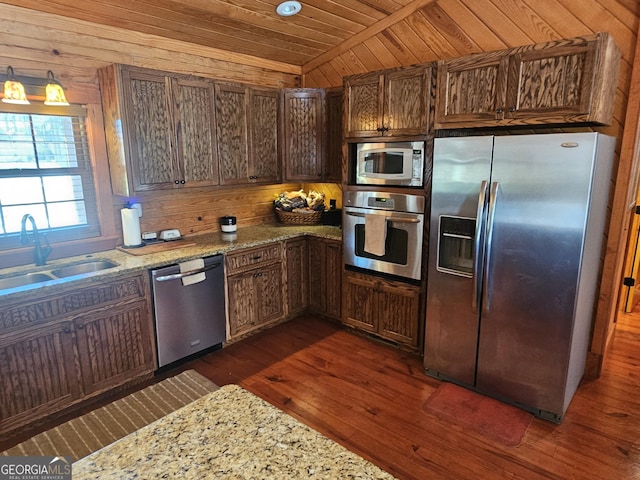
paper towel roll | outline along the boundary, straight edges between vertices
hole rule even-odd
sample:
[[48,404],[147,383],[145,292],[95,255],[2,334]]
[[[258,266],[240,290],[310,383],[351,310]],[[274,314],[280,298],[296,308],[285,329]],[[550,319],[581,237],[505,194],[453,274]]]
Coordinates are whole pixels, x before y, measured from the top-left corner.
[[141,245],[142,243],[140,224],[137,208],[122,208],[121,213],[124,242],[124,247],[136,247]]

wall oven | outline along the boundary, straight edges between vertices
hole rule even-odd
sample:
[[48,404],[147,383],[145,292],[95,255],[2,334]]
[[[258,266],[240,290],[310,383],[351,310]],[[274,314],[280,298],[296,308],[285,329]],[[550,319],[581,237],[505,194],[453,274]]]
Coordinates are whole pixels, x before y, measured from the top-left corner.
[[343,232],[345,265],[349,266],[418,281],[421,279],[422,265],[422,253],[425,201],[424,196],[372,191],[345,191],[343,201]]

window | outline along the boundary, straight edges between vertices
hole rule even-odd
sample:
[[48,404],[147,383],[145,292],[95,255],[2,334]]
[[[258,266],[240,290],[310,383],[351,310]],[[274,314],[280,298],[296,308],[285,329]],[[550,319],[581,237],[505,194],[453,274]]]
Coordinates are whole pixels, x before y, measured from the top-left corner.
[[50,242],[72,240],[100,236],[97,218],[96,203],[86,129],[86,113],[84,108],[75,106],[51,110],[55,113],[42,113],[42,107],[3,107],[0,116],[0,249],[17,248],[20,244],[21,219],[27,214],[32,215],[39,231],[46,233]]

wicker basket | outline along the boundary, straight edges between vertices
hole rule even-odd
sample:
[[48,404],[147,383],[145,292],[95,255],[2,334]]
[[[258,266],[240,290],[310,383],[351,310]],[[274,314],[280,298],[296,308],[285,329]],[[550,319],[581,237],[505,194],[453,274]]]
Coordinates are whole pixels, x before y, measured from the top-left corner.
[[311,225],[320,223],[322,214],[322,211],[314,211],[307,213],[289,212],[277,209],[274,209],[278,217],[280,222],[284,224],[295,225]]

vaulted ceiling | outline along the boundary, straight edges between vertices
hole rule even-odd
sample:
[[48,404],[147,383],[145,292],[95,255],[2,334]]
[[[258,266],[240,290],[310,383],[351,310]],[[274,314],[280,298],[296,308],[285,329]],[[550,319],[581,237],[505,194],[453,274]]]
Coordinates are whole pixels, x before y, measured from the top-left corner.
[[387,25],[405,17],[434,0],[301,0],[303,7],[300,13],[291,17],[280,17],[275,12],[280,0],[49,0],[10,0],[1,2],[39,11],[129,30],[187,42],[295,65],[303,65],[350,38],[381,22]]

